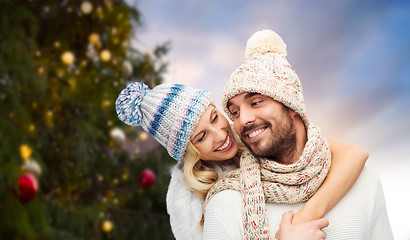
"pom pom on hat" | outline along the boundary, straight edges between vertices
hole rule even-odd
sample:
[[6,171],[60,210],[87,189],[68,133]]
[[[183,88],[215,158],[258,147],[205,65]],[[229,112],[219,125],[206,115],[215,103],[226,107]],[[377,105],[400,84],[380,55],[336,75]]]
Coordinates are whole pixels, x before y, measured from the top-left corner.
[[247,42],[246,50],[245,55],[246,60],[249,60],[255,53],[264,54],[270,52],[280,54],[285,56],[287,55],[286,50],[286,45],[280,36],[275,32],[271,30],[262,30],[255,33],[251,36]]
[[134,82],[126,87],[126,88],[122,90],[119,96],[116,101],[116,111],[119,119],[125,123],[132,126],[136,126],[140,125],[142,117],[141,104],[142,101],[147,92],[150,90],[148,86],[143,83],[139,82]]

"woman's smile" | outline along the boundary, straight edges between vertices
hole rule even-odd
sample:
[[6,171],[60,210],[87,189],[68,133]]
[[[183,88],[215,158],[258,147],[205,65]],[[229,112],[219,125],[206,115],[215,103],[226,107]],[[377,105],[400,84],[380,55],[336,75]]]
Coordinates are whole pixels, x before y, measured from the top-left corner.
[[191,136],[191,142],[201,155],[201,160],[206,160],[217,161],[228,160],[234,157],[238,150],[238,145],[235,140],[231,131],[231,128],[227,119],[222,115],[218,111],[213,105],[209,105],[199,120]]
[[231,148],[232,144],[232,137],[231,137],[229,132],[227,132],[227,136],[224,142],[225,143],[223,143],[214,151],[217,152],[225,152],[229,150]]

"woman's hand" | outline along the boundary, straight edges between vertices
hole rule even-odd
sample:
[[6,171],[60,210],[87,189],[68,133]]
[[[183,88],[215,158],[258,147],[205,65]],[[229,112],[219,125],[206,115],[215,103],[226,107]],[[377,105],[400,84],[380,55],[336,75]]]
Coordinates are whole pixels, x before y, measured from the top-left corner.
[[309,214],[308,211],[301,211],[294,213],[294,214],[292,222],[294,224],[301,224],[310,222],[318,219],[318,217],[312,214]]
[[283,214],[281,223],[278,231],[276,234],[275,238],[279,240],[320,240],[325,239],[326,235],[321,229],[326,228],[329,224],[328,220],[321,218],[321,219],[301,224],[297,224],[292,221],[294,218],[294,212],[290,211]]

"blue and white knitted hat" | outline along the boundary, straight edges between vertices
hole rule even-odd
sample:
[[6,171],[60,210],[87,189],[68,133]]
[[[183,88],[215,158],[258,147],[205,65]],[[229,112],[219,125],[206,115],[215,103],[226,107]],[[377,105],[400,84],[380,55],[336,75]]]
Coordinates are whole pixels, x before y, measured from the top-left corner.
[[168,154],[179,162],[183,160],[184,153],[194,129],[205,110],[212,101],[212,96],[209,91],[200,89],[194,89],[182,84],[167,83],[159,85],[150,90],[148,86],[140,82],[134,82],[121,91],[116,101],[116,111],[120,120],[129,125],[134,126],[140,126],[168,150]]

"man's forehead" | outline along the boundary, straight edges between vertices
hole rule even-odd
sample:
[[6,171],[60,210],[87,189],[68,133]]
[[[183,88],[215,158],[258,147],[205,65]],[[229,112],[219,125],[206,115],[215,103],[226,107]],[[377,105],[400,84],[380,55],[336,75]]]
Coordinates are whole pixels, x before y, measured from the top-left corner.
[[250,92],[246,92],[237,95],[228,100],[227,104],[228,108],[229,106],[238,104],[240,101],[245,100],[257,95],[258,96],[262,95],[260,93]]
[[256,95],[258,95],[258,96],[262,94],[258,93],[251,92],[249,93],[245,93],[247,94],[243,97],[246,99],[248,99]]

